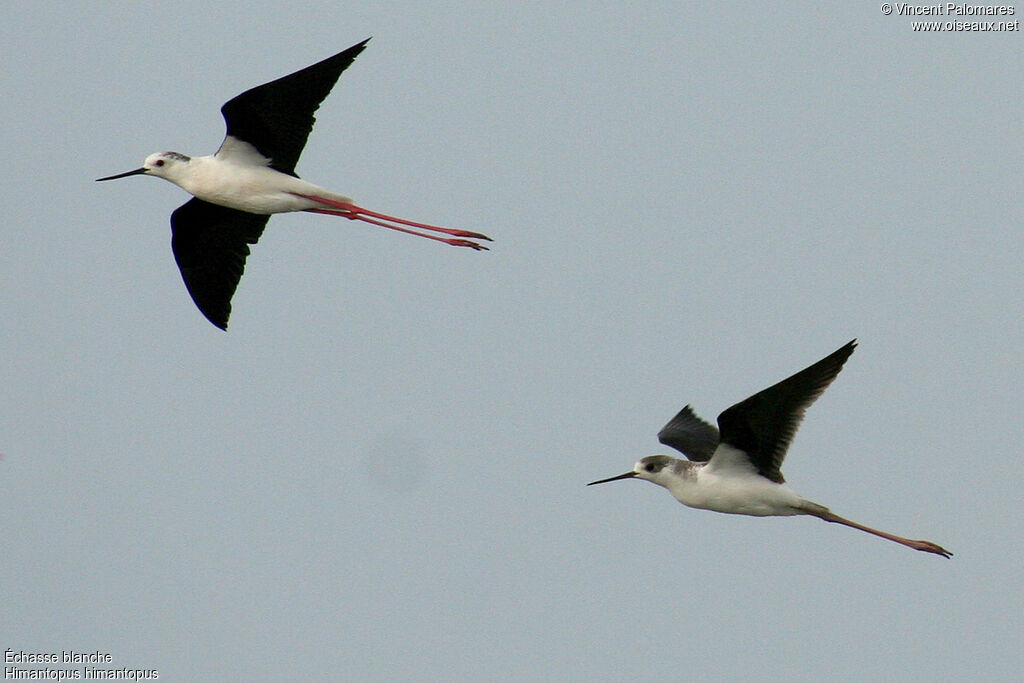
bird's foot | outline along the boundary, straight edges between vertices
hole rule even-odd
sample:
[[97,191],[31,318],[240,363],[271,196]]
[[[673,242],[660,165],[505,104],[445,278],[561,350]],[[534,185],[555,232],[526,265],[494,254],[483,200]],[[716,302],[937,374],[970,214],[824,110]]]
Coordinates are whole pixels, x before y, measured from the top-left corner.
[[441,241],[453,246],[468,247],[477,250],[490,250],[486,246],[464,239],[442,239]]
[[918,540],[912,540],[908,545],[917,550],[937,554],[947,558],[951,558],[953,554],[936,544],[928,541]]
[[487,236],[480,233],[473,232],[469,231],[459,230],[453,230],[450,234],[454,235],[453,236],[486,241],[494,241]]

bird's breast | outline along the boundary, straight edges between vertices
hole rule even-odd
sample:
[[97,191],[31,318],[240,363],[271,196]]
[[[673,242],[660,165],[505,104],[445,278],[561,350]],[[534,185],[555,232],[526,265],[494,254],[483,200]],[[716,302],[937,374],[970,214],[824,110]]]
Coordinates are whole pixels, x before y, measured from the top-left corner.
[[756,516],[784,516],[800,514],[795,507],[803,500],[786,486],[775,483],[759,475],[721,476],[702,468],[694,479],[678,482],[669,490],[678,501],[690,507],[726,513]]
[[308,192],[312,185],[292,176],[287,175],[268,167],[236,164],[209,158],[208,162],[198,164],[184,188],[199,199],[215,204],[251,213],[264,215],[303,210],[314,205],[312,201],[296,196],[293,192]]

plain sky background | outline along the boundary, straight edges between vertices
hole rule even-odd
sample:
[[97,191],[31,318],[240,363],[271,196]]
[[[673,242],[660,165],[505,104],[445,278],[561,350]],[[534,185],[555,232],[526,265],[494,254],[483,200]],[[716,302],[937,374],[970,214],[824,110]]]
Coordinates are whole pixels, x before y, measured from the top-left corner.
[[[635,3],[5,3],[0,13],[4,230],[0,252],[0,454],[0,648],[110,652],[116,666],[159,669],[161,680],[575,681],[1010,680],[1024,667],[1022,450],[1024,60],[1021,33],[913,33],[910,18],[883,15],[878,3]],[[321,107],[298,174],[381,212],[492,235],[491,252],[456,249],[357,223],[303,213],[274,217],[249,260],[226,334],[211,326],[190,302],[170,252],[168,215],[188,197],[168,182],[142,177],[97,185],[95,178],[135,168],[153,151],[212,154],[224,136],[219,106],[232,96],[338,52],[370,35],[373,39]],[[687,402],[706,418],[821,358],[855,336],[861,343],[838,379],[810,411],[782,469],[795,491],[857,521],[952,549],[950,561],[812,518],[747,518],[686,509],[661,488],[637,481],[584,487],[661,451],[655,433]]]

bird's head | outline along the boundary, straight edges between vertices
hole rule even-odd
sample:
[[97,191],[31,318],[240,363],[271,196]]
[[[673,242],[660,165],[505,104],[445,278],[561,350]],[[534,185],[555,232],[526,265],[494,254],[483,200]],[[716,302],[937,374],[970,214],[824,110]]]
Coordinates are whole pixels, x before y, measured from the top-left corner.
[[134,170],[98,179],[96,181],[103,181],[121,178],[133,175],[151,175],[168,179],[173,181],[184,169],[190,160],[188,156],[175,152],[158,152],[150,155],[146,158],[142,167]]
[[622,479],[635,478],[647,480],[667,488],[670,478],[671,467],[675,459],[664,455],[655,455],[643,458],[635,463],[633,470],[624,474],[592,482],[588,486]]

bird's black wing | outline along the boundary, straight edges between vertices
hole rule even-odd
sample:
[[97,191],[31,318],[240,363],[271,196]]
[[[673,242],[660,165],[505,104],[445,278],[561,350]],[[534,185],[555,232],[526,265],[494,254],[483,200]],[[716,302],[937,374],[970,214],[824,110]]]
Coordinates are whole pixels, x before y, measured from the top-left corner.
[[787,450],[808,407],[814,402],[835,378],[856,346],[855,339],[828,356],[807,368],[727,409],[717,418],[722,442],[744,451],[762,476],[779,483],[785,482],[780,469]]
[[246,258],[251,253],[248,245],[257,243],[270,216],[249,213],[213,204],[194,197],[173,212],[171,217],[172,239],[172,250],[189,293],[200,310],[215,326],[226,330],[231,308],[230,302],[243,272]]
[[697,416],[688,404],[659,431],[658,438],[660,442],[681,452],[691,461],[705,462],[709,460],[719,443],[719,434],[718,429]]
[[369,38],[342,52],[296,72],[246,91],[227,102],[221,110],[227,125],[227,135],[251,144],[265,157],[271,159],[270,168],[295,176],[294,169],[315,121],[314,112],[333,87],[342,73],[365,47]]

